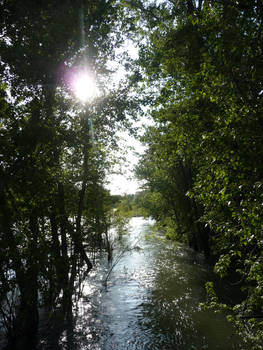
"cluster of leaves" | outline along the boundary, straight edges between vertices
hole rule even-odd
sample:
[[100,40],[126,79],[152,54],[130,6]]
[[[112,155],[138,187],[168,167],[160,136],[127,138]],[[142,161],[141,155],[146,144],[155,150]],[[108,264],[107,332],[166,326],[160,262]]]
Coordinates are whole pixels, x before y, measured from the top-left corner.
[[[146,181],[148,192],[146,199],[151,214],[165,225],[173,226],[176,231],[174,236],[186,238],[195,249],[202,250],[216,260],[215,271],[223,278],[231,273],[244,291],[244,300],[239,304],[231,307],[233,318],[245,338],[251,341],[255,349],[261,349],[262,344],[263,284],[263,254],[262,178],[263,170],[262,159],[263,155],[262,136],[263,118],[262,82],[263,72],[262,58],[263,16],[263,3],[257,0],[249,1],[172,0],[163,2],[154,8],[154,16],[161,21],[147,21],[150,8],[144,9],[145,23],[144,30],[148,40],[141,49],[139,63],[150,85],[157,81],[160,87],[153,114],[155,125],[147,129],[144,140],[148,148],[142,158],[137,171],[138,176]],[[220,302],[213,299],[215,305]]]

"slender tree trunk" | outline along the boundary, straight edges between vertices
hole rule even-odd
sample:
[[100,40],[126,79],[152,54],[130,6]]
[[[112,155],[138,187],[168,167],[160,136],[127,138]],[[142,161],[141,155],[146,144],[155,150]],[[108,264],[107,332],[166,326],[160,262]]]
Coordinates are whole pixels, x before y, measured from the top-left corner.
[[51,232],[52,240],[52,251],[50,264],[51,274],[49,280],[50,284],[49,297],[48,303],[50,308],[52,308],[57,296],[59,295],[61,289],[61,285],[60,281],[63,274],[61,270],[62,261],[61,260],[61,252],[59,238],[58,227],[55,209],[54,209],[50,215],[49,219],[50,219]]
[[61,284],[61,286],[63,293],[62,302],[63,312],[67,313],[69,301],[71,298],[69,288],[69,258],[68,254],[67,235],[67,219],[65,211],[64,188],[63,184],[59,182],[58,187],[58,202],[60,222],[61,247],[62,256],[61,256],[59,265],[60,275],[59,279]]
[[37,344],[37,336],[39,320],[38,305],[38,278],[39,268],[38,247],[38,239],[39,233],[38,218],[35,212],[33,212],[30,218],[29,226],[31,233],[31,237],[29,237],[29,249],[26,264],[26,271],[17,279],[20,293],[20,303],[14,329],[14,337],[12,345],[12,348],[17,350],[24,349],[35,349]]
[[82,186],[79,195],[78,211],[77,215],[76,224],[75,237],[74,241],[76,248],[77,252],[80,253],[81,257],[85,262],[87,266],[87,269],[89,272],[92,268],[92,264],[86,253],[83,245],[81,227],[81,222],[83,211],[85,194],[87,185],[88,175],[88,164],[89,148],[90,146],[88,134],[89,130],[88,124],[88,120],[84,120],[84,132],[86,136],[85,137],[83,151],[83,157],[84,155],[83,164],[83,175]]
[[[69,228],[70,228],[74,244],[74,250],[73,255],[71,261],[71,274],[69,282],[70,303],[70,308],[72,308],[72,297],[74,290],[74,284],[76,277],[77,273],[77,269],[78,255],[86,263],[87,267],[86,274],[91,270],[93,266],[90,260],[85,251],[82,234],[81,227],[81,222],[83,213],[85,194],[87,185],[88,175],[88,166],[89,146],[90,148],[89,140],[88,131],[89,133],[88,121],[86,118],[84,121],[84,135],[83,160],[83,176],[81,188],[79,194],[78,209],[76,221],[76,226],[75,230],[71,226],[69,222],[68,223]],[[71,315],[70,310],[68,308],[68,316],[70,319]]]

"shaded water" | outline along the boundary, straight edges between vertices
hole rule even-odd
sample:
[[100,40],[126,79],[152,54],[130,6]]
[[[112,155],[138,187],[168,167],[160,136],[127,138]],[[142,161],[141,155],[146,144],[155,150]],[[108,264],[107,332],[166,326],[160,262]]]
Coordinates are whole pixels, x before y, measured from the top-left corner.
[[[51,334],[52,342],[46,342],[45,349],[56,349],[133,350],[162,350],[225,349],[240,349],[239,341],[233,334],[233,329],[223,316],[199,309],[199,303],[205,301],[204,283],[212,278],[210,268],[206,265],[201,256],[195,255],[184,247],[173,243],[161,238],[146,238],[152,230],[152,221],[141,218],[133,218],[130,223],[130,235],[124,238],[124,246],[132,247],[139,246],[139,248],[126,251],[111,273],[106,287],[103,283],[109,269],[106,259],[102,258],[99,264],[92,272],[84,288],[84,295],[79,304],[78,315],[74,327],[63,331],[62,336],[58,329]],[[117,250],[114,256],[118,256]]]

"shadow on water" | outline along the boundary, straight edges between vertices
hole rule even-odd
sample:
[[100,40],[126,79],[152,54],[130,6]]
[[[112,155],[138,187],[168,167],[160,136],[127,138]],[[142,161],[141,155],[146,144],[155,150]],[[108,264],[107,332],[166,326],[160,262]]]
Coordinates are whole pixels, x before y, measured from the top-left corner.
[[[152,229],[152,221],[139,218],[132,218],[130,229],[130,235],[124,239],[123,245],[137,248],[126,252],[111,273],[106,287],[103,283],[109,269],[106,258],[102,258],[90,275],[88,280],[84,287],[83,296],[79,302],[73,325],[62,326],[58,319],[53,322],[53,326],[42,340],[42,349],[99,350],[158,350],[223,349],[221,350],[241,349],[239,339],[234,335],[230,324],[225,320],[224,316],[201,310],[199,304],[205,300],[204,282],[212,278],[211,270],[203,260],[201,256],[190,251],[181,245],[177,245],[158,236],[149,235]],[[146,236],[153,237],[146,240]]]

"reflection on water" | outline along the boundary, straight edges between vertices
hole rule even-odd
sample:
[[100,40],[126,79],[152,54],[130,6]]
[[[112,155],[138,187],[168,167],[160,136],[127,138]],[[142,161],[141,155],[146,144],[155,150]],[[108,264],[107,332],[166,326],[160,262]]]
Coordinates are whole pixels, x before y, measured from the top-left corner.
[[227,350],[240,348],[230,324],[226,322],[223,316],[200,310],[199,303],[205,300],[204,282],[210,279],[211,272],[199,255],[194,255],[182,246],[160,238],[145,239],[145,235],[150,235],[152,221],[141,218],[132,218],[130,225],[130,236],[125,238],[124,246],[128,245],[137,248],[126,252],[111,273],[106,287],[103,283],[109,267],[106,260],[102,258],[99,264],[92,272],[84,289],[84,295],[79,305],[78,315],[74,328],[65,329],[54,344],[46,343],[45,349],[57,349],[128,350],[162,350],[221,349]]

